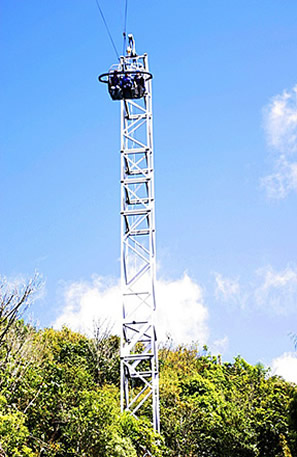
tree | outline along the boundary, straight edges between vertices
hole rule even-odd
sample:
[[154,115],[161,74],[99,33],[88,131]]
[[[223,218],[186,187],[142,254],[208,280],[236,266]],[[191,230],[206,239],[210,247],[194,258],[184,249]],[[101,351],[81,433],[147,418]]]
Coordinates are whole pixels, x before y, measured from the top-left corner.
[[20,318],[32,302],[40,283],[39,279],[36,275],[33,279],[19,284],[18,287],[9,283],[5,278],[0,278],[0,399],[0,434],[2,446],[0,445],[0,453],[5,454],[2,447],[4,444],[9,456],[33,456],[30,448],[25,445],[29,432],[25,424],[26,416],[13,404],[13,409],[11,403],[11,398],[28,372],[30,366],[36,364],[36,360],[39,356],[33,349],[32,343],[34,338],[35,330],[29,325],[26,326]]
[[40,280],[37,274],[35,277],[29,281],[18,284],[18,288],[14,284],[10,284],[5,278],[0,278],[0,349],[5,343],[5,339],[9,331],[22,314],[30,305],[40,285]]
[[269,376],[269,372],[260,365],[252,366],[239,356],[233,363],[221,363],[219,359],[203,352],[202,355],[195,346],[187,347],[181,346],[169,351],[160,351],[161,366],[160,387],[162,432],[167,446],[170,450],[169,455],[173,457],[278,457],[289,456],[295,448],[297,436],[293,434],[294,410],[293,403],[296,393],[296,388],[280,378]]

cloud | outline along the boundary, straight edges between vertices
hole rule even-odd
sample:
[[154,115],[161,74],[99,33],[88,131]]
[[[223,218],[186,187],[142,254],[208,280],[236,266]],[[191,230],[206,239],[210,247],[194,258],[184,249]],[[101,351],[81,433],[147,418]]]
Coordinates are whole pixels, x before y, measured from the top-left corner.
[[62,284],[63,290],[63,307],[60,314],[53,324],[55,328],[61,328],[64,324],[74,330],[83,332],[91,335],[94,327],[94,324],[98,322],[108,327],[114,327],[113,330],[119,335],[120,329],[118,316],[121,311],[120,303],[121,303],[120,282],[109,278],[105,278],[98,276],[93,276],[92,281],[79,281]]
[[297,152],[297,85],[290,91],[284,90],[282,94],[274,96],[268,106],[264,110],[264,115],[265,129],[269,145],[270,145],[277,150],[287,155],[291,153]]
[[200,345],[206,344],[209,334],[207,322],[208,320],[208,310],[204,303],[202,289],[199,285],[186,274],[181,279],[168,281],[160,280],[157,283],[158,313],[158,331],[162,340],[169,333],[175,342],[182,343],[189,343],[193,341],[198,341]]
[[219,273],[215,273],[215,295],[217,299],[221,299],[225,302],[230,302],[237,303],[241,294],[239,279],[231,279],[223,276]]
[[221,354],[221,355],[228,349],[229,343],[229,338],[226,336],[223,337],[223,338],[215,340],[212,344],[211,346],[211,350],[212,354],[216,355]]
[[261,179],[261,184],[266,190],[268,197],[272,199],[282,199],[286,197],[291,191],[297,192],[297,162],[292,162],[288,161],[284,155],[281,155],[274,165],[275,172]]
[[280,315],[287,315],[291,313],[296,313],[297,297],[297,267],[287,267],[281,271],[275,271],[271,266],[257,270],[257,274],[260,278],[261,284],[255,289],[255,300],[258,307],[267,307],[270,311]]
[[284,198],[292,191],[297,192],[297,104],[297,85],[290,91],[284,89],[283,93],[272,98],[270,102],[264,109],[264,126],[267,142],[270,147],[275,150],[276,154],[273,173],[261,179],[262,186],[266,189],[268,197],[280,199]]
[[239,279],[236,280],[224,277],[220,274],[216,273],[215,278],[214,293],[217,300],[230,305],[235,305],[239,308],[252,311],[259,310],[276,315],[285,315],[296,314],[297,306],[297,267],[291,265],[279,271],[275,270],[269,265],[258,270],[244,288],[241,284]]
[[297,383],[297,353],[287,352],[278,357],[273,360],[271,364],[272,374],[282,376],[286,381],[291,382]]
[[[167,281],[158,279],[156,286],[157,306],[157,331],[159,340],[164,340],[170,335],[175,343],[189,343],[196,340],[202,345],[206,344],[208,337],[208,310],[204,303],[201,287],[185,273],[180,279]],[[60,314],[53,324],[55,328],[60,328],[65,324],[74,330],[81,331],[91,335],[95,322],[99,321],[104,325],[113,326],[113,332],[119,334],[121,326],[121,297],[119,281],[101,277],[95,275],[91,281],[83,281],[64,284],[64,303]]]

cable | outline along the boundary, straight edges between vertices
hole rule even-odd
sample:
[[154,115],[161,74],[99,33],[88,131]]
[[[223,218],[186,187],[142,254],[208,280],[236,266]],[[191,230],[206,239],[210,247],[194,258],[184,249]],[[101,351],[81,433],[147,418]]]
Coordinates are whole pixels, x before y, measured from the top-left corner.
[[111,42],[114,50],[116,54],[118,60],[120,60],[119,54],[115,45],[114,41],[112,37],[106,21],[102,10],[99,4],[98,0],[96,0],[96,3],[100,13],[105,26]]
[[123,35],[124,39],[123,44],[123,55],[125,55],[126,49],[126,36],[127,20],[128,4],[128,0],[125,0],[125,13],[124,24]]

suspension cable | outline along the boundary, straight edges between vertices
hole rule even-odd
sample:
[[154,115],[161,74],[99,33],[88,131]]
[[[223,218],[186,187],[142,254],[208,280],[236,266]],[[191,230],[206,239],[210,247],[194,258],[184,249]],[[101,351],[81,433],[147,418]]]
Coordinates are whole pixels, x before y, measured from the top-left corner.
[[124,20],[123,37],[123,55],[125,55],[126,51],[126,36],[127,20],[128,4],[128,0],[125,0],[125,13]]
[[114,50],[116,55],[117,59],[120,60],[119,54],[117,50],[116,46],[113,39],[106,21],[101,7],[100,8],[99,2],[100,1],[96,0],[96,3],[102,18],[104,24],[109,37]]

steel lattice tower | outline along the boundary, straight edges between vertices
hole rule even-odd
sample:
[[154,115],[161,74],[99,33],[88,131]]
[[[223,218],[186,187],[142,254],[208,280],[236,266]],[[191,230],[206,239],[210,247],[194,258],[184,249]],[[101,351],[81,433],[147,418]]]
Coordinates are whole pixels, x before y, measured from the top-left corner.
[[[151,415],[152,425],[155,432],[160,432],[159,405],[159,382],[157,341],[155,325],[156,300],[155,293],[156,262],[155,257],[155,206],[154,183],[153,129],[152,108],[152,76],[149,72],[147,54],[138,56],[135,51],[134,35],[128,35],[129,43],[126,56],[120,57],[120,63],[112,66],[109,72],[99,76],[99,81],[107,83],[112,100],[121,100],[121,279],[122,301],[121,362],[121,411],[129,411],[135,418],[145,414]],[[132,83],[128,92],[125,85],[128,78]]]
[[[145,92],[144,97],[137,99],[127,99],[121,100],[121,267],[122,307],[123,313],[121,343],[121,405],[122,411],[129,411],[136,417],[143,412],[147,412],[150,404],[152,408],[152,424],[155,431],[159,432],[160,428],[159,417],[159,389],[157,340],[154,318],[156,309],[155,288],[156,261],[155,256],[155,206],[152,101],[152,87],[150,79],[145,82]],[[142,68],[144,72],[149,72],[147,54],[142,56],[128,57],[121,57],[122,68]]]

